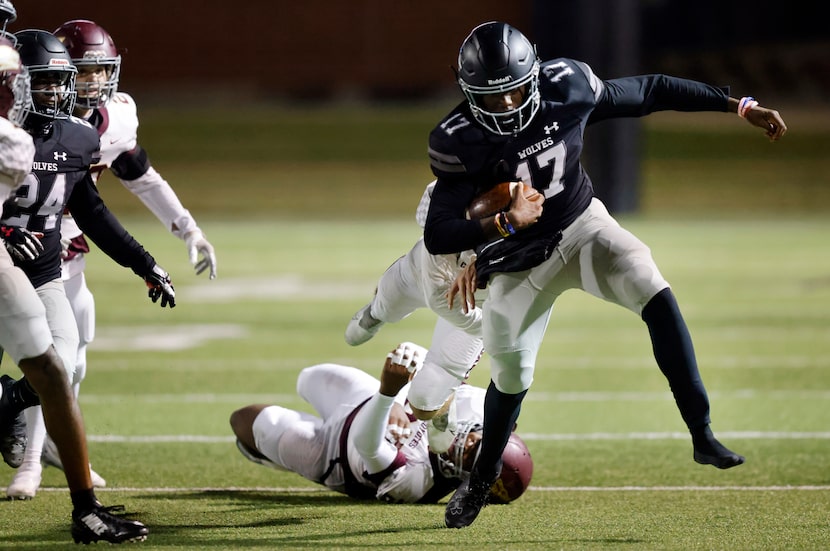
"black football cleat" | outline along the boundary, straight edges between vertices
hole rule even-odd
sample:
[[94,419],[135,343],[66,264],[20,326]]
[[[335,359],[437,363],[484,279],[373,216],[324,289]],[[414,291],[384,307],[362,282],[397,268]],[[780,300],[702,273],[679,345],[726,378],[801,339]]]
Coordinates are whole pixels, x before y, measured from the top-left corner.
[[16,381],[4,373],[0,378],[0,383],[3,387],[3,392],[0,398],[0,454],[6,464],[15,469],[22,464],[27,443],[25,418],[22,411],[13,416],[7,414],[11,392],[11,387]]
[[447,505],[445,513],[445,525],[449,528],[461,528],[471,525],[480,512],[487,504],[491,488],[499,474],[489,482],[480,478],[475,469],[468,479],[463,482],[455,492]]
[[706,464],[712,465],[720,469],[726,469],[740,465],[745,462],[745,457],[729,450],[718,443],[722,449],[716,453],[712,454],[702,452],[695,448],[693,456],[696,463],[707,465]]
[[745,457],[731,451],[718,441],[707,426],[696,434],[693,432],[693,442],[694,450],[693,457],[695,462],[706,465],[712,465],[720,469],[728,469],[745,463]]
[[73,511],[71,532],[75,543],[87,544],[100,541],[104,541],[115,544],[144,541],[147,537],[149,530],[145,525],[137,521],[127,519],[112,513],[124,511],[124,506],[114,506],[106,507],[100,504],[90,509]]

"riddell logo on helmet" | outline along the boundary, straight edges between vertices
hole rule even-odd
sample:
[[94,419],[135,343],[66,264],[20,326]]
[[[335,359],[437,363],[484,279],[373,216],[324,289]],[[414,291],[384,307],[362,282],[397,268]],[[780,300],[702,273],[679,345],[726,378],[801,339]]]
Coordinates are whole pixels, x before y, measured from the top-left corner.
[[512,77],[508,75],[508,76],[493,80],[488,80],[488,85],[493,85],[502,84],[506,82],[512,81]]
[[49,66],[69,66],[70,62],[65,59],[61,59],[53,58],[49,60]]

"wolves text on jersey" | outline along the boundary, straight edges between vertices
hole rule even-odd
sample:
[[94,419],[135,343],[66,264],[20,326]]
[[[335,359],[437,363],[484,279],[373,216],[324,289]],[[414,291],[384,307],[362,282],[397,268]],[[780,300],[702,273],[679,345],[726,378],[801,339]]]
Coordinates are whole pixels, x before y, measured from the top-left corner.
[[49,162],[33,161],[32,171],[37,171],[58,172],[58,164]]
[[553,139],[550,137],[548,137],[522,150],[517,152],[518,157],[523,160],[529,156],[533,154],[537,153],[545,149],[554,145]]

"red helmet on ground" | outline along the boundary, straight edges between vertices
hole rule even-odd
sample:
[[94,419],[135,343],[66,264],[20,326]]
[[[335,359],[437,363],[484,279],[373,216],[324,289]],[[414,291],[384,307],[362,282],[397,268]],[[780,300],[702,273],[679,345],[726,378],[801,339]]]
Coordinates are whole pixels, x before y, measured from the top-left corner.
[[[529,451],[523,440],[516,433],[512,433],[502,454],[502,467],[500,475],[491,488],[489,502],[503,504],[513,501],[522,495],[529,486],[533,471],[533,462]],[[453,443],[447,451],[438,456],[438,462],[443,475],[450,478],[463,479],[469,476],[480,452],[482,425],[471,421],[460,422]]]
[[533,472],[533,461],[529,451],[524,442],[516,433],[512,433],[502,455],[503,466],[499,477],[490,489],[489,503],[508,503],[520,497],[529,487]]
[[[55,30],[53,34],[63,43],[69,53],[73,63],[79,69],[79,77],[76,82],[77,98],[76,105],[90,109],[104,105],[116,94],[120,75],[121,57],[118,52],[111,36],[103,27],[90,20],[78,19],[67,21]],[[89,82],[83,77],[84,69],[92,66],[102,66],[106,71],[106,79],[102,81],[95,81]]]

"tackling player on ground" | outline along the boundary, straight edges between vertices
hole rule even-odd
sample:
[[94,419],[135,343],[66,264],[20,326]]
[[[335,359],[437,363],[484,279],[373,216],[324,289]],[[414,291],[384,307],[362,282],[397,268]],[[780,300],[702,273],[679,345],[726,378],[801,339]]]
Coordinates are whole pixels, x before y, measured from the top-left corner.
[[[663,75],[636,76],[603,81],[585,63],[564,57],[541,63],[531,42],[519,30],[498,21],[477,26],[461,45],[458,61],[458,82],[465,98],[430,133],[429,152],[432,170],[437,179],[424,232],[424,243],[432,255],[476,249],[477,280],[460,278],[462,302],[475,302],[472,293],[477,286],[490,286],[482,321],[485,351],[490,355],[491,379],[487,392],[481,457],[469,480],[461,486],[447,505],[445,525],[458,528],[471,524],[487,501],[487,488],[498,477],[500,456],[532,380],[537,356],[556,297],[572,287],[620,305],[641,316],[649,331],[657,364],[667,379],[682,417],[692,436],[694,461],[724,469],[742,464],[745,458],[722,445],[711,432],[709,401],[698,368],[689,332],[668,282],[662,277],[646,245],[618,225],[593,192],[591,182],[580,163],[585,126],[610,118],[643,116],[658,110],[734,112],[775,141],[787,130],[778,112],[760,106],[752,97],[732,98],[725,90],[702,83]],[[465,219],[466,208],[478,193],[500,182],[519,180],[534,187],[545,197],[532,201],[517,192],[508,211],[478,220]]]
[[[377,499],[390,503],[435,503],[456,488],[469,473],[477,457],[483,407],[484,389],[462,384],[457,393],[459,431],[446,453],[436,454],[429,450],[426,423],[415,421],[405,409],[408,384],[421,368],[427,350],[412,343],[402,343],[387,355],[379,381],[360,369],[334,364],[320,364],[302,370],[297,381],[297,393],[312,406],[319,416],[271,405],[251,405],[234,412],[229,419],[240,451],[251,461],[277,469],[291,471],[333,490],[360,499]],[[526,447],[517,435],[511,433],[509,449],[505,452],[503,478],[494,482],[492,490],[499,501],[507,502],[518,498],[528,485],[532,474],[532,460]]]

